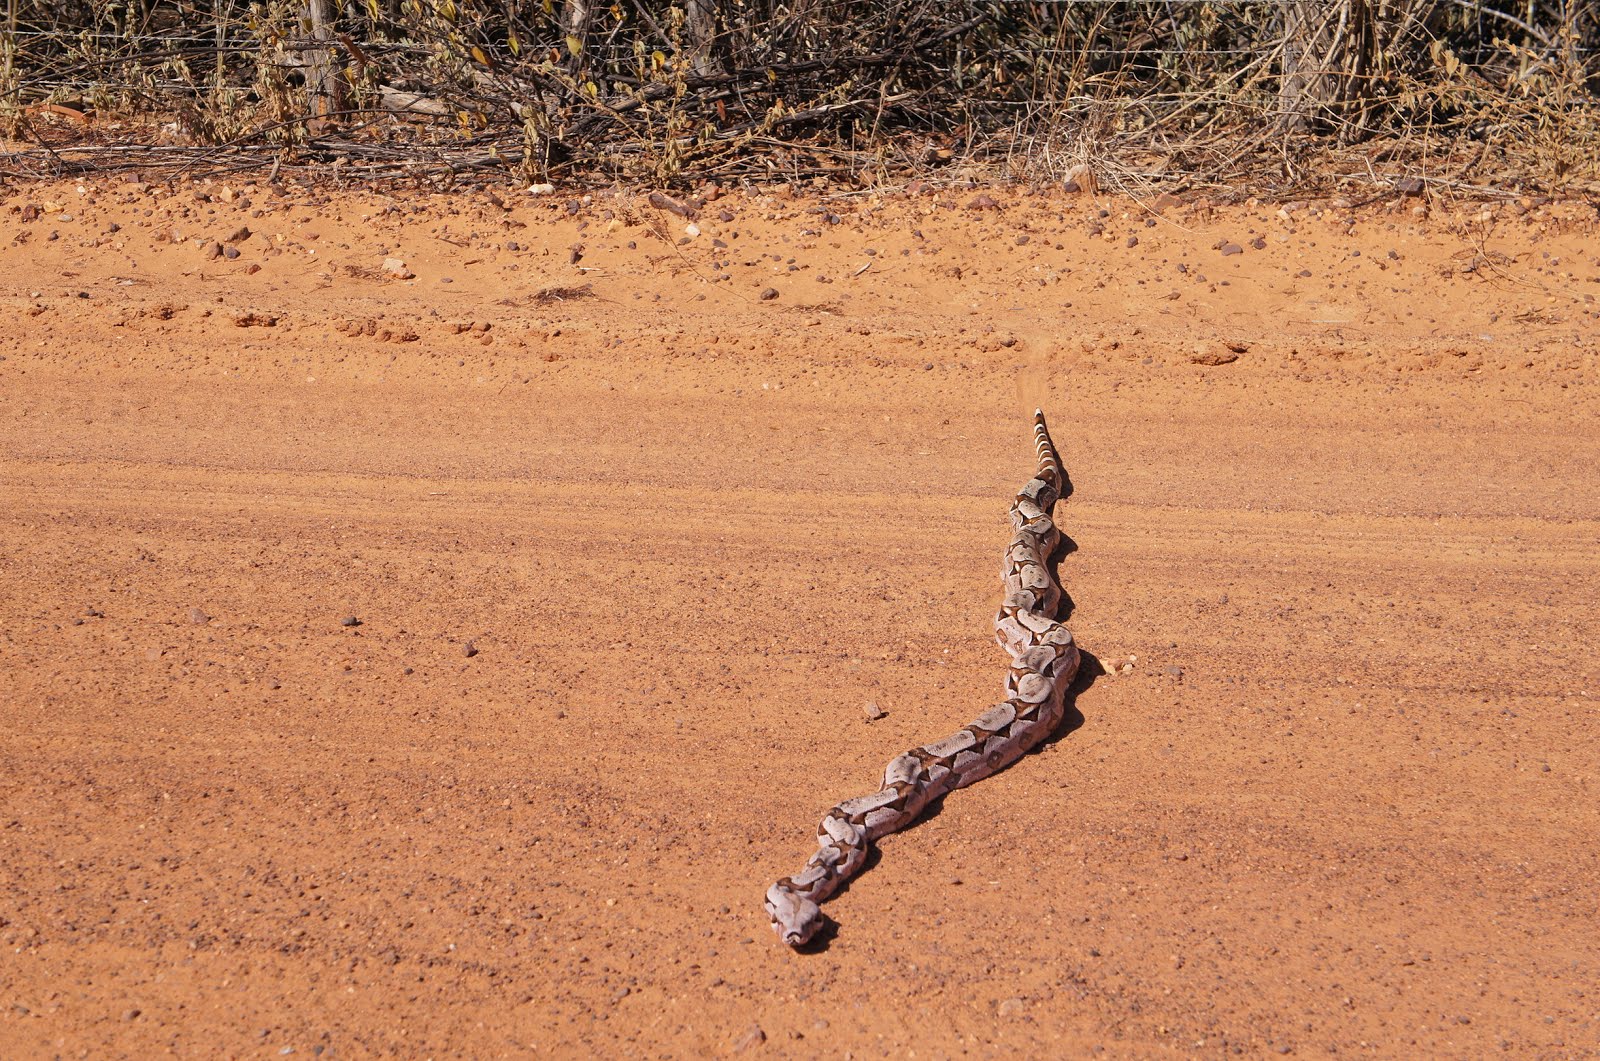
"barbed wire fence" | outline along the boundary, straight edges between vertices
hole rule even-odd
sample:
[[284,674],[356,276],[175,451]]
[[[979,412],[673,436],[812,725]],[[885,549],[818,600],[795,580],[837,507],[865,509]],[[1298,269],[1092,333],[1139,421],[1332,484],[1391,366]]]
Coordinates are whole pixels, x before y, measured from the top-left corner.
[[1507,10],[1476,0],[683,0],[75,0],[5,0],[0,65],[0,174],[36,177],[123,171],[323,170],[367,178],[466,179],[474,174],[542,181],[819,180],[867,186],[914,179],[1090,183],[1117,189],[1190,186],[1308,188],[1345,178],[1441,180],[1484,190],[1585,189],[1600,177],[1600,0],[1525,0]]

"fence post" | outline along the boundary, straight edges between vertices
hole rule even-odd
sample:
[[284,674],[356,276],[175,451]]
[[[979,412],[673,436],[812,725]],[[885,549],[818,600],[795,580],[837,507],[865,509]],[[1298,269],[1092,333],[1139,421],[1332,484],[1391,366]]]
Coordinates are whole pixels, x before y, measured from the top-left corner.
[[1361,0],[1290,0],[1284,6],[1284,30],[1280,56],[1282,75],[1279,93],[1278,129],[1285,133],[1305,132],[1316,119],[1338,124],[1341,143],[1359,136],[1364,128],[1375,89],[1372,79],[1374,61],[1380,47],[1380,31],[1388,24],[1396,41],[1419,20],[1429,4],[1424,0],[1404,6]]
[[315,134],[320,132],[346,108],[343,77],[332,48],[326,45],[333,40],[333,25],[332,0],[305,0],[302,22],[315,46],[305,51],[304,68],[309,110],[308,130]]
[[698,76],[716,71],[719,65],[713,57],[713,49],[717,32],[717,0],[685,0],[685,28],[688,41],[688,49],[693,71]]
[[1291,0],[1283,6],[1284,30],[1282,48],[1278,122],[1279,130],[1284,133],[1302,133],[1309,127],[1313,113],[1333,102],[1333,78],[1325,65],[1331,58],[1332,27],[1339,0]]
[[589,34],[596,15],[597,7],[595,0],[564,0],[559,17],[559,21],[566,38],[568,72],[576,78],[589,66],[587,53]]
[[22,100],[19,95],[21,83],[16,35],[18,24],[17,6],[20,0],[8,0],[5,29],[0,35],[0,133],[13,139],[20,134],[23,124]]

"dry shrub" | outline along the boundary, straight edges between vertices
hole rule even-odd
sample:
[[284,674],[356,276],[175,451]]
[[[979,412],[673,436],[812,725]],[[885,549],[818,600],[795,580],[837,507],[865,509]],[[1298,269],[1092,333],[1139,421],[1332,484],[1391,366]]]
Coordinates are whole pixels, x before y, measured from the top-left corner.
[[[1432,179],[1554,187],[1594,180],[1600,0],[1522,3],[1504,10],[1476,0],[1346,0],[1173,4],[1140,0],[1064,3],[952,0],[939,4],[830,0],[648,0],[605,6],[591,0],[513,6],[481,0],[242,0],[70,0],[9,0],[7,29],[0,32],[0,120],[23,135],[30,104],[61,101],[168,129],[176,166],[340,165],[368,177],[466,174],[500,168],[532,181],[615,179],[673,185],[700,179],[829,180],[872,187],[910,178],[1058,183],[1077,173],[1101,186],[1134,190],[1187,184],[1303,188],[1346,177],[1424,173]],[[13,157],[12,169],[72,167],[76,158],[63,141],[54,154]],[[102,149],[92,164],[112,168],[124,160]]]

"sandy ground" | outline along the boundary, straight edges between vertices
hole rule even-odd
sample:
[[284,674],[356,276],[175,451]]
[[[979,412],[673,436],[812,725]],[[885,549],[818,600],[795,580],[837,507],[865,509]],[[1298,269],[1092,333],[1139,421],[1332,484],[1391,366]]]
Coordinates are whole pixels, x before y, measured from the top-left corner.
[[[105,183],[4,189],[0,211],[0,1056],[980,1056],[1593,1056],[1600,1047],[1600,720],[1596,711],[1600,254],[1594,209],[1580,204],[1209,204],[993,195],[997,209],[971,209],[974,191],[876,197],[733,190],[683,218],[634,195],[348,193],[234,184]],[[1087,663],[1053,742],[882,845],[881,858],[826,910],[838,931],[814,953],[790,953],[769,930],[760,897],[809,855],[817,819],[835,801],[871,790],[891,755],[960,726],[999,697],[1005,657],[990,640],[1008,499],[1031,471],[1027,413],[1047,409],[1077,490],[1056,516],[1077,547],[1060,565]]]

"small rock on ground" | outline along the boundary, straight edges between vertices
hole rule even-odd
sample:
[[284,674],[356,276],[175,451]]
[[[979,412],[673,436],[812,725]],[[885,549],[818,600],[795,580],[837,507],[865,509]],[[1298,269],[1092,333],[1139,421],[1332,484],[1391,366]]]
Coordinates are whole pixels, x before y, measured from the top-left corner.
[[761,1045],[767,1039],[764,1031],[756,1024],[751,1024],[735,1041],[733,1047],[733,1054],[742,1053]]
[[694,212],[690,207],[658,191],[653,191],[647,196],[647,200],[652,206],[669,212],[681,217],[688,218],[692,216]]

